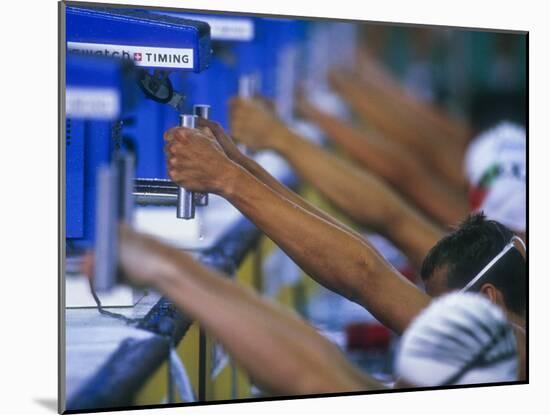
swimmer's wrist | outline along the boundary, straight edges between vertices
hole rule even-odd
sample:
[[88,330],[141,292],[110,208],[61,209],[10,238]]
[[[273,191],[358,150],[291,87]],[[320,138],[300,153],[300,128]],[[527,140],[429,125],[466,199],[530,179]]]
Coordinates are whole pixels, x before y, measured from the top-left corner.
[[246,181],[247,175],[246,167],[240,164],[233,162],[226,170],[222,179],[220,182],[220,188],[218,194],[227,200],[230,201],[238,190],[237,189],[243,181]]

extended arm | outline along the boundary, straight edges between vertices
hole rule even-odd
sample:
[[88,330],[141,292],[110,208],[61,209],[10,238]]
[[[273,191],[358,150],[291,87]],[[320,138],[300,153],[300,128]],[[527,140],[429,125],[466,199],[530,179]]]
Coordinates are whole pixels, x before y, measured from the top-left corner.
[[215,142],[202,133],[184,128],[176,128],[168,131],[165,136],[169,142],[166,147],[169,173],[172,180],[189,190],[216,193],[227,199],[274,241],[306,272],[320,283],[369,309],[381,322],[400,334],[420,310],[429,303],[429,297],[407,280],[385,261],[370,244],[291,202],[262,183],[240,166],[229,160]]
[[343,148],[348,155],[369,170],[383,178],[400,191],[437,222],[445,224],[454,224],[466,216],[468,212],[468,207],[465,198],[451,189],[442,182],[407,150],[393,142],[389,141],[372,131],[361,132],[345,122],[318,109],[304,98],[299,100],[299,109],[300,113],[318,125],[329,137]]
[[199,119],[199,124],[205,132],[211,134],[221,146],[228,157],[234,162],[242,167],[261,182],[283,197],[307,211],[323,219],[339,228],[356,236],[361,237],[356,232],[326,213],[314,206],[276,179],[265,169],[253,159],[248,157],[240,151],[231,138],[225,132],[221,126],[217,123],[209,120]]
[[395,79],[391,77],[375,59],[364,49],[359,49],[358,58],[358,69],[357,74],[365,86],[378,93],[380,97],[384,97],[389,102],[397,102],[400,104],[394,107],[395,110],[401,110],[399,115],[414,120],[423,122],[423,126],[431,129],[431,134],[441,134],[445,137],[448,137],[455,142],[458,147],[465,148],[471,136],[472,132],[469,126],[465,122],[453,118],[437,107],[413,98]]
[[[335,89],[366,122],[388,138],[416,153],[429,164],[432,169],[443,177],[455,188],[459,190],[465,188],[465,180],[462,170],[463,149],[455,146],[453,141],[444,135],[431,136],[427,133],[426,128],[411,125],[403,115],[393,111],[384,104],[387,100],[381,99],[369,89],[365,89],[357,79],[348,75],[332,73],[331,78],[331,84]],[[391,106],[399,106],[400,102],[390,102]]]
[[232,127],[236,137],[254,148],[270,148],[280,153],[303,179],[313,185],[342,211],[358,223],[377,230],[395,243],[415,265],[419,266],[429,250],[442,236],[442,231],[409,205],[381,180],[333,154],[307,141],[291,131],[270,112],[264,110],[262,106],[249,101],[235,100],[232,104]]
[[207,331],[220,340],[231,354],[260,386],[270,393],[283,395],[359,391],[379,389],[383,386],[351,365],[337,348],[296,315],[276,303],[262,298],[251,290],[241,286],[217,272],[203,266],[186,253],[124,227],[121,228],[120,261],[129,279],[138,284],[152,286],[168,298],[180,309],[199,322]]

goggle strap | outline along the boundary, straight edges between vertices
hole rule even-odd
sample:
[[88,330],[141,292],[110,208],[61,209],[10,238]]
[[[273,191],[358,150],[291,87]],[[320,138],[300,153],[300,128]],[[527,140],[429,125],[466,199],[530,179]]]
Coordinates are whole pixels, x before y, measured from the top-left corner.
[[510,249],[515,248],[514,244],[514,240],[518,240],[525,250],[526,248],[524,242],[518,236],[514,236],[508,244],[503,248],[501,252],[494,257],[470,282],[459,291],[464,292],[469,290],[473,285],[479,281],[487,271],[507,253]]

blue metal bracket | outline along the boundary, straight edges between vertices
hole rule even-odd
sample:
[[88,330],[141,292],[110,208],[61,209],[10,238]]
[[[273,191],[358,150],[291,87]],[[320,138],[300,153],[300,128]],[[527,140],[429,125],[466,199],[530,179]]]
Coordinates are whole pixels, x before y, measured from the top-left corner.
[[68,54],[66,58],[66,135],[65,140],[66,160],[66,237],[77,247],[86,247],[93,241],[95,226],[94,208],[96,187],[96,171],[99,165],[110,163],[113,144],[112,135],[113,123],[120,118],[122,111],[131,104],[127,101],[132,97],[131,86],[125,75],[125,64],[121,60],[111,58]]
[[136,10],[109,8],[86,8],[66,7],[66,31],[67,47],[69,52],[120,57],[132,60],[136,66],[148,68],[199,72],[207,68],[210,62],[211,51],[210,36],[210,27],[204,22],[182,19],[171,16],[163,16]]
[[[207,23],[168,16],[162,16],[143,11],[117,8],[93,7],[66,7],[67,72],[67,103],[76,103],[80,105],[68,105],[67,122],[67,225],[67,236],[71,244],[78,248],[90,246],[94,242],[96,189],[95,177],[99,166],[111,161],[114,144],[113,135],[117,130],[120,137],[132,146],[138,161],[138,172],[150,166],[154,177],[165,176],[162,133],[166,128],[164,118],[177,118],[177,113],[172,108],[170,117],[164,115],[163,106],[146,98],[136,89],[135,75],[146,76],[152,81],[147,86],[158,80],[170,86],[168,97],[172,95],[172,86],[167,76],[170,72],[198,73],[209,67],[211,58],[210,28]],[[124,68],[128,64],[144,71],[133,71],[134,78],[123,76]],[[134,106],[127,105],[129,96]]]

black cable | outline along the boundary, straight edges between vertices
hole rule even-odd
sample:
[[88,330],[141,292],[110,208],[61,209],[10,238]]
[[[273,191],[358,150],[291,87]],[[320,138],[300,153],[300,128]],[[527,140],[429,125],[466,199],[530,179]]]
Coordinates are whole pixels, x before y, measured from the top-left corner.
[[92,283],[92,279],[89,279],[89,283],[90,291],[96,303],[99,313],[117,319],[124,321],[127,324],[132,325],[137,324],[141,322],[141,318],[131,318],[127,317],[122,314],[109,311],[104,309],[99,298],[96,293]]

